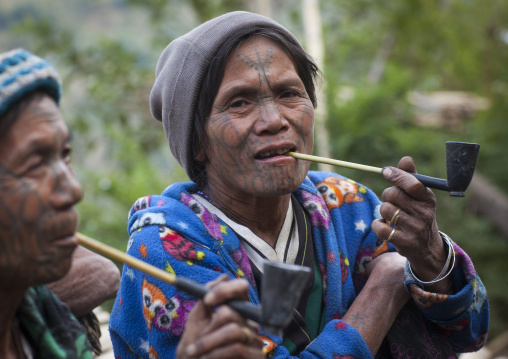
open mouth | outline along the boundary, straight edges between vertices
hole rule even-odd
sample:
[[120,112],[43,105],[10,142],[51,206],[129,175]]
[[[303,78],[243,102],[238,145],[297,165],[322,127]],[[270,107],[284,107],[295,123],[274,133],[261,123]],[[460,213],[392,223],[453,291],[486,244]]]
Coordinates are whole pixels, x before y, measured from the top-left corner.
[[294,152],[296,148],[292,147],[286,147],[288,148],[283,148],[271,150],[259,153],[259,154],[255,156],[255,159],[265,159],[282,155],[286,154],[288,152]]

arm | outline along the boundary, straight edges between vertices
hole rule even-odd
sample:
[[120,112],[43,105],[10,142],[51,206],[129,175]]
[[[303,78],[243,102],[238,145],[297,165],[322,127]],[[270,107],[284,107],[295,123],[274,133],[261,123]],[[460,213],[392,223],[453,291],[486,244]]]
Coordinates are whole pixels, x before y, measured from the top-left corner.
[[[452,246],[456,259],[454,267],[447,265],[448,247],[440,236],[436,220],[436,202],[434,194],[407,172],[417,172],[411,157],[404,157],[400,162],[398,168],[386,168],[383,172],[386,179],[394,185],[383,192],[382,198],[385,202],[379,210],[384,220],[377,220],[372,223],[372,228],[379,238],[389,239],[400,254],[407,258],[407,266],[411,266],[413,274],[406,268],[405,279],[406,285],[415,302],[425,317],[436,324],[438,329],[454,347],[458,352],[479,350],[484,344],[488,328],[488,303],[485,290],[469,258],[456,244]],[[433,281],[443,270],[452,269],[451,274],[433,284],[422,284],[421,281]],[[386,221],[393,221],[398,208],[400,209],[394,230]]]
[[85,248],[78,246],[73,254],[71,267],[68,273],[61,279],[55,282],[48,284],[48,286],[60,299],[68,305],[72,312],[77,318],[88,313],[105,301],[109,299],[115,298],[120,282],[120,272],[113,262]]
[[386,253],[377,257],[367,265],[367,271],[370,272],[369,278],[361,291],[343,318],[344,321],[357,329],[367,345],[373,356],[375,356],[384,338],[388,332],[399,312],[409,299],[409,295],[405,289],[403,283],[405,259],[397,253]]

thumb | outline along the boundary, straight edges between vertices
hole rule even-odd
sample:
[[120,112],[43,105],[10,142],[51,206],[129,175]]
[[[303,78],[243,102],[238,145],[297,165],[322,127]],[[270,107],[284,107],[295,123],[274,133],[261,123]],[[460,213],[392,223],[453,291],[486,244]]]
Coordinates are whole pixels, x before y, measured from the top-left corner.
[[413,158],[409,156],[405,156],[400,160],[398,164],[398,168],[410,173],[417,173],[416,166],[415,166]]

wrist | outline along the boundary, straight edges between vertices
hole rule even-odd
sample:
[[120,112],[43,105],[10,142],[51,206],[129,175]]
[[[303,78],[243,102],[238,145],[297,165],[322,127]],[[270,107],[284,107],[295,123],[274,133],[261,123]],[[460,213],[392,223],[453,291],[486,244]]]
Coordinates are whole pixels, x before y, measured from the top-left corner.
[[430,276],[428,275],[422,279],[416,274],[412,267],[411,263],[407,260],[405,268],[405,281],[417,284],[419,286],[423,289],[431,287],[438,289],[439,287],[439,292],[446,293],[451,289],[453,282],[451,278],[449,277],[453,270],[455,263],[455,253],[452,240],[447,235],[442,232],[439,232],[444,244],[447,249],[447,253],[445,262],[440,271],[433,279],[425,280]]

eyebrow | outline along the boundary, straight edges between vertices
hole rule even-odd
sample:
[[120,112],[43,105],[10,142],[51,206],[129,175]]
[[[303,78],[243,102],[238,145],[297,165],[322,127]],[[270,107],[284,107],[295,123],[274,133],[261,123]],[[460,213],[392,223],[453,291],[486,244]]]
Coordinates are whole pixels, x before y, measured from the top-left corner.
[[[248,96],[257,93],[259,89],[258,85],[248,84],[242,82],[237,85],[234,84],[225,90],[223,92],[220,97],[221,102],[231,99],[231,97],[236,96],[240,96],[244,95]],[[271,81],[269,87],[275,92],[294,87],[302,88],[304,91],[306,90],[302,80],[298,77],[296,78],[291,78],[279,80]]]
[[[32,139],[30,143],[20,148],[18,152],[20,157],[24,160],[28,157],[33,153],[38,153],[47,151],[53,146],[54,142],[54,138],[49,138],[46,136],[40,136]],[[63,140],[63,144],[67,144],[71,142],[73,137],[72,133],[69,129],[67,135]]]
[[219,98],[221,103],[230,100],[232,97],[237,96],[247,96],[252,95],[258,92],[259,87],[256,83],[256,85],[241,83],[243,84],[233,85],[229,87],[221,93]]
[[292,88],[296,87],[301,88],[305,91],[305,86],[302,80],[298,77],[299,78],[291,78],[282,80],[275,83],[270,87],[275,91],[279,91],[285,89]]

